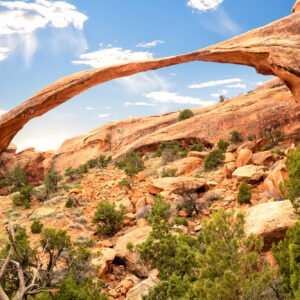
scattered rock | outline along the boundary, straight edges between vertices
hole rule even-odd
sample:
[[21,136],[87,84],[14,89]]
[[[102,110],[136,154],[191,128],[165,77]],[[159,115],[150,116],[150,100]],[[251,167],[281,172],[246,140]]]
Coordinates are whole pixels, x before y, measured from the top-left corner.
[[244,181],[250,183],[254,183],[258,182],[263,178],[265,171],[264,167],[260,166],[251,165],[247,165],[236,169],[233,173],[232,176],[238,180],[239,181]]
[[277,156],[278,155],[275,155],[269,151],[266,151],[262,152],[258,152],[253,155],[252,160],[253,164],[257,165],[261,165],[268,166],[272,165],[275,160]]
[[204,160],[208,154],[208,152],[191,151],[190,151],[187,156],[188,157],[196,157]]
[[236,163],[237,168],[247,165],[251,163],[252,155],[252,151],[248,149],[241,149],[238,153],[238,155]]
[[233,173],[236,169],[236,163],[234,162],[229,163],[225,164],[223,170],[225,178],[232,178],[232,175]]

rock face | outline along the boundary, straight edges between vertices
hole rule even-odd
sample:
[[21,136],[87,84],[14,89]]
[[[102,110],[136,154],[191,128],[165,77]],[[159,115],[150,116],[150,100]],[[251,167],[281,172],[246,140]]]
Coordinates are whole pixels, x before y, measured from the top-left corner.
[[295,215],[294,210],[290,201],[288,200],[275,202],[264,203],[248,208],[246,213],[245,224],[245,230],[247,234],[254,234],[264,239],[264,250],[269,250],[273,242],[277,242],[284,238],[287,229],[295,224],[297,220],[297,215]]
[[[282,80],[292,92],[296,99],[300,102],[300,69],[299,65],[300,55],[300,47],[299,26],[300,20],[298,14],[296,13],[258,29],[251,31],[239,36],[213,46],[186,54],[153,60],[128,63],[79,72],[65,77],[46,87],[31,98],[9,112],[0,117],[0,154],[7,147],[13,138],[23,127],[30,120],[41,115],[63,103],[75,96],[94,86],[111,80],[132,75],[141,72],[154,70],[173,65],[195,61],[207,61],[247,65],[255,68],[257,72],[266,75],[275,75],[282,79]],[[295,11],[299,8],[296,5]]]
[[297,13],[296,12],[300,11],[300,1],[298,0],[297,0],[292,10],[293,13]]

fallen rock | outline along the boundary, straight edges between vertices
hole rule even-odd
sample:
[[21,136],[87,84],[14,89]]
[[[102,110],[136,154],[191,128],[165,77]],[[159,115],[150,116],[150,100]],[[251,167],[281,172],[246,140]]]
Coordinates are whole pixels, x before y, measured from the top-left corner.
[[224,163],[226,163],[235,162],[236,160],[236,155],[230,152],[226,152],[225,154],[225,158]]
[[225,178],[232,178],[232,175],[233,173],[236,169],[236,164],[235,162],[232,162],[225,164],[223,170]]
[[242,150],[246,149],[251,151],[252,152],[254,151],[256,143],[253,141],[247,141],[243,143],[237,148],[237,153],[238,153]]
[[241,149],[238,153],[238,155],[236,163],[237,168],[247,165],[251,163],[252,155],[252,151],[248,149]]
[[208,154],[208,152],[191,151],[190,151],[187,156],[188,157],[195,157],[203,159],[205,159]]
[[277,157],[277,155],[275,155],[269,151],[265,151],[263,152],[258,152],[253,155],[252,160],[253,164],[257,165],[261,165],[268,166],[272,165]]
[[247,165],[236,169],[233,173],[232,176],[238,180],[239,181],[244,181],[250,183],[255,183],[259,181],[263,178],[265,172],[265,168],[261,166],[249,165]]
[[285,237],[286,230],[295,224],[298,218],[294,212],[294,208],[289,200],[281,201],[258,204],[257,206],[250,207],[246,210],[245,221],[245,231],[247,235],[253,234],[264,239],[264,250],[269,250],[274,242],[277,242]]
[[179,189],[180,189],[184,188],[185,190],[192,191],[196,191],[200,189],[205,187],[206,183],[204,179],[195,178],[189,177],[181,177],[175,178],[177,177],[171,178],[160,178],[152,181],[152,182],[148,187],[148,191],[153,194],[157,194],[163,192],[161,191],[173,192]]
[[155,270],[151,270],[153,271],[149,272],[149,277],[145,280],[142,281],[138,284],[129,290],[126,296],[127,296],[126,299],[129,300],[142,300],[143,298],[143,296],[145,296],[149,293],[150,289],[154,287],[155,285],[159,283],[158,274],[159,273]]
[[198,168],[204,165],[204,163],[203,159],[195,157],[187,157],[175,161],[159,169],[157,173],[162,174],[163,170],[173,169],[177,169],[176,170],[175,176],[180,176],[180,175],[189,173]]
[[116,254],[116,250],[115,250],[111,248],[104,248],[100,250],[100,256],[96,258],[92,259],[92,265],[99,268],[99,272],[101,276],[105,274],[110,273],[110,271],[112,263],[115,258]]

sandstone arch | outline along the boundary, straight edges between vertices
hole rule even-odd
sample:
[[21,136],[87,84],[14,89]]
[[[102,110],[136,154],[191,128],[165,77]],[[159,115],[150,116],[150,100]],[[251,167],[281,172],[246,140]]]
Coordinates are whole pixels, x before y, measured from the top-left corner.
[[13,138],[23,127],[30,120],[43,114],[82,92],[96,85],[118,78],[132,75],[138,73],[163,68],[169,66],[195,61],[205,61],[246,65],[253,67],[260,73],[266,75],[275,75],[282,79],[294,95],[296,100],[300,102],[300,13],[298,12],[261,28],[253,30],[247,33],[210,47],[181,55],[147,61],[135,62],[84,71],[67,76],[51,84],[40,91],[32,97],[6,114],[0,117],[0,154],[5,150]]

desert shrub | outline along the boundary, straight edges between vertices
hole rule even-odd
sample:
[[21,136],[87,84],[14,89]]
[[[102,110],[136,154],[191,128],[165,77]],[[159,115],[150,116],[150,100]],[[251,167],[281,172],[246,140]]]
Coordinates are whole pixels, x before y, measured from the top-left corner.
[[184,210],[187,215],[188,218],[192,217],[194,213],[197,214],[199,213],[198,207],[197,206],[198,194],[193,191],[188,190],[184,185],[182,187],[177,189],[174,193],[178,195],[182,198],[181,199],[177,205],[177,207],[176,207],[178,211],[183,210]]
[[143,170],[145,169],[144,163],[142,158],[140,154],[135,152],[133,152],[128,155],[128,156],[121,160],[115,163],[117,167],[124,170],[127,175],[131,177],[137,174]]
[[73,197],[69,197],[65,204],[65,207],[68,208],[72,208],[74,204],[74,198]]
[[25,185],[27,181],[27,177],[23,169],[17,166],[12,172],[7,174],[7,183],[10,185],[14,185],[15,189],[15,190],[19,190],[21,187]]
[[263,299],[263,292],[270,287],[274,276],[268,265],[261,260],[259,256],[264,242],[252,236],[246,237],[244,230],[244,218],[240,214],[235,218],[229,213],[221,210],[213,214],[210,220],[205,221],[198,239],[181,234],[172,232],[172,224],[161,214],[153,214],[151,225],[152,231],[145,242],[136,247],[143,262],[153,268],[158,268],[160,281],[144,299],[148,300],[165,299]]
[[160,144],[155,154],[156,157],[162,157],[162,161],[164,165],[169,163],[186,156],[187,153],[182,148],[179,142],[177,141],[167,141],[169,142],[164,142]]
[[256,135],[248,135],[247,138],[248,141],[255,141],[256,139]]
[[184,218],[177,217],[173,220],[175,221],[173,222],[175,225],[184,226],[188,227],[188,221]]
[[65,176],[68,177],[69,177],[69,181],[74,181],[76,179],[76,175],[78,175],[78,170],[71,167],[68,167],[65,172]]
[[97,208],[93,219],[92,222],[97,225],[97,234],[102,235],[111,236],[118,232],[122,227],[124,223],[123,220],[124,220],[125,210],[123,206],[119,211],[115,209],[115,204],[110,203],[106,201],[101,201],[97,206]]
[[204,165],[204,169],[207,170],[211,170],[217,168],[222,162],[225,158],[225,156],[223,152],[221,150],[217,149],[210,152],[205,159]]
[[47,191],[48,196],[49,194],[57,192],[58,188],[58,182],[62,180],[62,176],[57,172],[54,170],[50,170],[46,175],[44,180],[44,184]]
[[33,186],[31,185],[28,185],[21,187],[19,191],[13,197],[13,204],[16,206],[20,206],[25,205],[23,206],[27,209],[30,208],[30,204],[32,196],[33,190]]
[[225,141],[222,139],[220,139],[217,144],[218,149],[222,151],[222,152],[226,152],[227,149],[230,144],[228,143],[230,142]]
[[96,158],[94,159],[92,159],[88,160],[86,164],[87,164],[88,168],[96,168],[98,164],[98,159]]
[[33,222],[31,226],[31,231],[33,234],[37,234],[41,233],[43,227],[43,223],[42,223],[38,220],[37,220]]
[[131,186],[133,182],[132,179],[123,178],[121,181],[119,181],[118,185],[120,189],[125,188],[129,190],[133,189],[132,188],[132,186]]
[[97,161],[97,164],[98,168],[102,169],[106,168],[111,161],[112,161],[112,157],[110,155],[107,159],[104,155],[100,155],[100,156]]
[[287,164],[289,177],[290,178],[283,181],[280,186],[281,188],[281,192],[284,197],[291,200],[295,209],[296,213],[300,214],[300,145],[298,145],[298,147],[290,152],[287,157]]
[[230,142],[233,144],[238,144],[244,141],[243,140],[241,133],[235,130],[234,131],[231,131],[230,135],[231,133]]
[[239,204],[250,204],[251,202],[252,194],[251,190],[251,186],[249,185],[245,182],[244,182],[240,184],[238,193],[237,198]]
[[199,143],[197,144],[195,144],[191,146],[188,150],[188,152],[195,151],[196,151],[200,152],[204,150],[204,148],[203,144]]
[[161,174],[161,177],[175,177],[176,175],[177,169],[175,168],[163,168],[163,170]]
[[296,224],[287,231],[286,238],[277,245],[273,245],[272,251],[276,261],[279,267],[281,283],[280,285],[281,291],[285,296],[285,297],[281,299],[300,299],[300,220]]
[[179,115],[178,120],[181,121],[188,119],[194,116],[193,112],[191,110],[187,109],[184,110],[179,113]]
[[205,193],[204,197],[204,201],[208,202],[217,201],[215,200],[220,200],[224,197],[223,196],[220,192],[212,190],[213,191],[209,191]]
[[88,173],[88,169],[89,169],[87,164],[81,164],[76,170],[77,174],[81,174],[80,175]]
[[219,102],[221,103],[225,101],[226,99],[224,95],[220,95],[219,98]]
[[39,186],[38,186],[33,189],[33,194],[36,198],[37,200],[42,202],[46,200],[48,196],[48,193],[46,188],[44,184],[43,184]]

